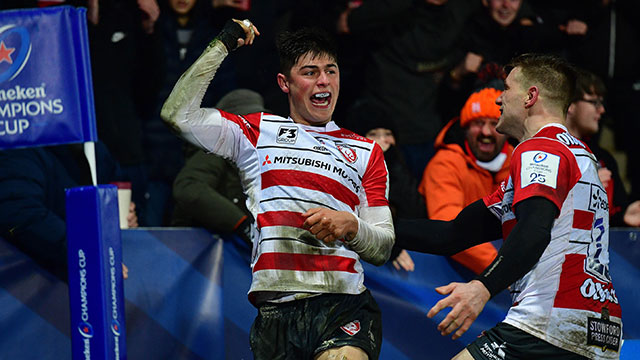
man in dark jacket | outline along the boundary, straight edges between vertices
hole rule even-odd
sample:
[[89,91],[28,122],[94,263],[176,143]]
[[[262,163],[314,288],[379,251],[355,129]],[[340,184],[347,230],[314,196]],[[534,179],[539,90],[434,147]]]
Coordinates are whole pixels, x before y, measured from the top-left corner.
[[[178,174],[173,186],[173,196],[176,203],[172,219],[172,226],[194,226],[203,227],[212,232],[221,233],[234,233],[250,244],[251,240],[250,231],[253,220],[245,205],[246,197],[243,190],[237,167],[231,162],[214,154],[209,154],[191,147],[192,151],[187,160],[185,165]],[[259,93],[246,89],[237,89],[227,94],[217,103],[216,107],[225,111],[238,114],[245,114],[265,111],[263,98]]]
[[440,81],[451,60],[450,56],[456,47],[458,38],[468,17],[480,4],[474,0],[457,0],[393,1],[369,0],[362,2],[361,6],[351,10],[346,20],[348,31],[360,41],[368,41],[371,48],[371,56],[364,71],[364,98],[386,108],[394,120],[398,136],[403,139],[400,148],[414,177],[418,178],[428,160],[434,154],[433,141],[443,124],[437,108],[438,104],[438,89]]
[[[0,235],[30,257],[44,268],[60,278],[66,281],[67,267],[66,231],[65,214],[65,189],[91,184],[89,166],[83,153],[81,144],[0,151],[0,227]],[[96,149],[98,184],[118,180],[118,167],[111,157],[102,143],[97,143]],[[129,227],[137,227],[137,217],[130,206]]]

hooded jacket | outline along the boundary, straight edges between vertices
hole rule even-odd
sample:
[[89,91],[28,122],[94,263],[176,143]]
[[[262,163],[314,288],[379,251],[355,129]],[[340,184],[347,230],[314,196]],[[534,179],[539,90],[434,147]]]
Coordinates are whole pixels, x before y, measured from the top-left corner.
[[[441,131],[438,135],[435,142],[436,153],[425,169],[422,180],[419,186],[419,192],[425,197],[428,217],[437,220],[453,220],[464,207],[496,190],[500,184],[508,176],[513,147],[506,142],[503,151],[508,156],[497,173],[493,173],[479,166],[474,157],[466,152],[464,143],[465,139],[464,130],[460,125],[459,118],[455,117]],[[477,274],[483,271],[493,260],[498,252],[491,243],[485,243],[455,254],[452,258],[473,271]]]

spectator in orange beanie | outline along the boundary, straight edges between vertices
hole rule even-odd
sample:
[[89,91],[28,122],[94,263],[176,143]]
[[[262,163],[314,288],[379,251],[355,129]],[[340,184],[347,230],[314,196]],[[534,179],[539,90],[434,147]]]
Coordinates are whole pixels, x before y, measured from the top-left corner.
[[[513,147],[506,140],[506,136],[498,133],[495,128],[501,113],[495,101],[502,91],[495,87],[484,88],[472,94],[467,100],[459,116],[451,120],[440,132],[435,143],[436,153],[425,169],[419,188],[420,193],[425,197],[428,217],[437,220],[453,220],[464,207],[494,191],[507,176]],[[484,243],[456,254],[452,258],[477,274],[481,273],[493,260],[497,253],[495,247],[490,243]]]

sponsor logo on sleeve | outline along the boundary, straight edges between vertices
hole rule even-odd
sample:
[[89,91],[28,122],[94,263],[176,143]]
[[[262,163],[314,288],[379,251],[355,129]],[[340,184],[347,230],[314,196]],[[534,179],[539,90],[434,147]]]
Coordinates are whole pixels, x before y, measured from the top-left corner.
[[560,156],[540,151],[528,151],[521,154],[521,163],[522,167],[521,172],[521,188],[524,188],[532,184],[541,184],[556,189],[557,187],[557,179],[559,170]]

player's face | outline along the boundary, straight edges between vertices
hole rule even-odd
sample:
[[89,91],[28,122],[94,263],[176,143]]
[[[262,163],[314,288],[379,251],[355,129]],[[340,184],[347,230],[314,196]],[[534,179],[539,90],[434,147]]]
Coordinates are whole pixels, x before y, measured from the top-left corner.
[[582,100],[579,100],[571,104],[568,116],[568,123],[572,130],[576,131],[576,137],[583,138],[590,137],[599,131],[599,122],[606,109],[602,103],[603,99],[601,96],[589,94],[585,94]]
[[288,77],[282,74],[278,74],[278,82],[281,89],[289,95],[290,115],[295,122],[307,125],[323,125],[330,121],[338,98],[340,85],[339,70],[335,59],[326,55],[322,55],[314,57],[309,53],[300,58],[292,68]]
[[506,140],[506,136],[501,134],[496,131],[497,119],[489,118],[478,118],[469,123],[466,133],[466,139],[473,154],[478,160],[486,162],[494,159],[501,151]]
[[524,105],[527,98],[527,93],[520,81],[520,68],[516,67],[509,74],[505,80],[505,89],[500,96],[496,99],[496,103],[500,106],[501,115],[496,126],[496,130],[502,134],[508,135],[516,139],[522,140],[524,133],[524,120],[527,116],[527,110]]

